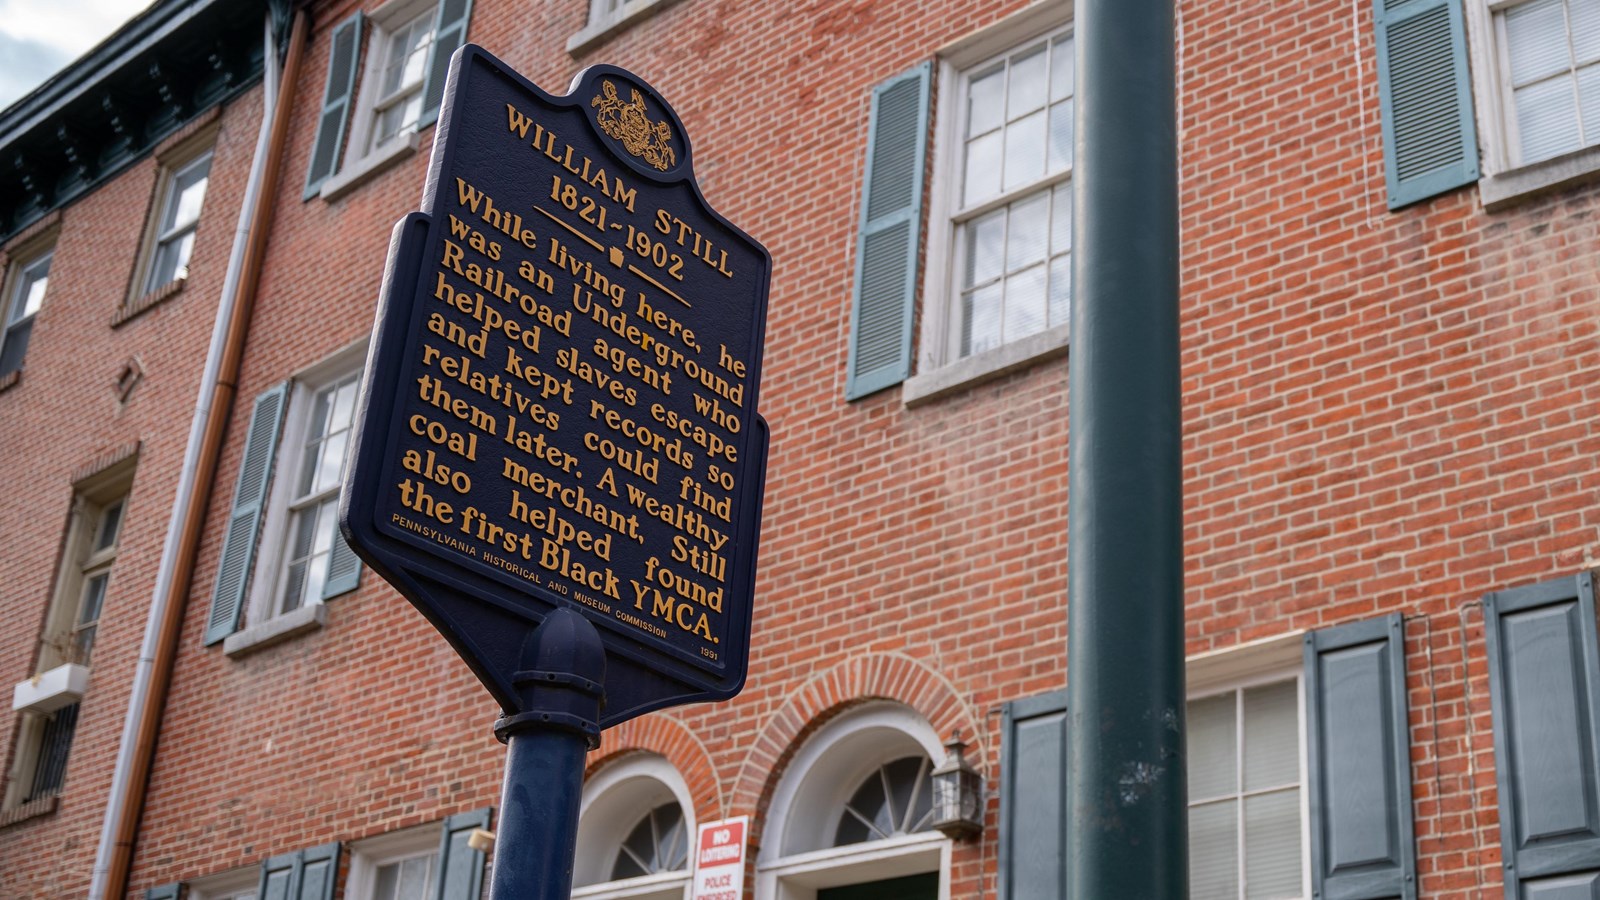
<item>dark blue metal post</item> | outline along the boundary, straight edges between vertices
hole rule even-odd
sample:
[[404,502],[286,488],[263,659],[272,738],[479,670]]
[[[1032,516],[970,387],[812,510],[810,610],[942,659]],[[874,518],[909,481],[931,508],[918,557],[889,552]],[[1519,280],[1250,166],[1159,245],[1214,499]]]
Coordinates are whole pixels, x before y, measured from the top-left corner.
[[1079,0],[1075,8],[1078,101],[1074,174],[1076,234],[1070,380],[1068,897],[1074,900],[1176,900],[1187,896],[1181,451],[1174,9],[1172,0]]
[[529,636],[523,649],[523,668],[514,679],[522,702],[520,712],[500,718],[494,732],[508,747],[491,882],[490,900],[568,900],[571,890],[585,754],[598,744],[598,721],[604,670],[604,654],[598,634],[588,621],[572,610],[556,609]]

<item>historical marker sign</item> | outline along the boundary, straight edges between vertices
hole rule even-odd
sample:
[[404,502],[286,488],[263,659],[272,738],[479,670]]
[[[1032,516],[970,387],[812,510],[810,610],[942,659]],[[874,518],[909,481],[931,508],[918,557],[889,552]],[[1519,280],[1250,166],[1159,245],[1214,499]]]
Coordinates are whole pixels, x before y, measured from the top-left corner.
[[756,414],[770,259],[764,248],[709,208],[694,181],[689,141],[675,113],[653,89],[624,70],[600,65],[580,73],[567,96],[549,95],[479,47],[468,45],[453,60],[421,211],[397,224],[366,379],[352,474],[343,496],[342,523],[352,546],[443,631],[507,711],[515,708],[514,684],[523,637],[551,610],[564,607],[583,613],[598,628],[607,653],[603,726],[673,703],[731,697],[744,682],[767,438],[765,423]]

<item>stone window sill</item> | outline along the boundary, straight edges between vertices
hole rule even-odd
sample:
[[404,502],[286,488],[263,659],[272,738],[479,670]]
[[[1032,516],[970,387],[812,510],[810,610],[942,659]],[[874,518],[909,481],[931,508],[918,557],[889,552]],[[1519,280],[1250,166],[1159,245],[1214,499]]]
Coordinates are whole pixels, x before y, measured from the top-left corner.
[[26,820],[52,814],[57,810],[59,802],[59,795],[52,795],[36,799],[28,803],[0,812],[0,828],[16,824]]
[[187,278],[177,278],[146,293],[134,301],[122,307],[112,320],[111,327],[115,329],[182,292]]
[[667,8],[679,0],[627,0],[615,14],[601,21],[592,21],[581,30],[570,37],[565,47],[569,55],[577,56],[595,47],[613,36]]
[[344,169],[328,178],[321,187],[319,195],[326,202],[332,202],[344,196],[384,171],[415,154],[420,146],[420,133],[413,131],[401,139],[394,139],[390,143],[351,163]]
[[1068,351],[1070,326],[1063,324],[975,355],[956,360],[913,376],[904,383],[901,400],[909,408],[949,396],[1050,359],[1064,356]]
[[318,630],[324,626],[327,614],[325,604],[313,603],[260,623],[253,624],[225,638],[222,649],[228,657],[237,657],[258,651],[308,632]]
[[1497,211],[1534,197],[1600,178],[1600,146],[1591,146],[1561,156],[1482,177],[1478,183],[1481,201],[1486,211]]

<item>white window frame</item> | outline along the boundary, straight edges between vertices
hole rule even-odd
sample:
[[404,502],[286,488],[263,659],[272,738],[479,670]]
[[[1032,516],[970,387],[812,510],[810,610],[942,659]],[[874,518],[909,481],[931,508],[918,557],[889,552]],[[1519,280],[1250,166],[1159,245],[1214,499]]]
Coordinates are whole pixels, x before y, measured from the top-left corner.
[[[5,346],[13,332],[34,321],[41,310],[48,295],[49,269],[53,263],[54,245],[53,241],[13,262],[4,284],[4,318],[0,322],[0,353],[4,352]],[[39,296],[39,305],[32,311],[25,310],[25,300],[32,287],[42,280],[45,285]],[[42,278],[32,274],[42,266],[45,270]],[[19,360],[16,372],[23,368],[23,360]]]
[[[397,96],[419,94],[426,90],[429,49],[437,39],[439,0],[390,0],[367,16],[368,27],[365,48],[358,75],[359,83],[350,119],[348,139],[337,170],[324,183],[320,193],[324,200],[334,200],[383,170],[416,152],[420,145],[420,131],[416,124],[401,129],[386,141],[373,145],[377,117]],[[396,32],[423,18],[429,18],[431,34],[421,52],[424,56],[422,77],[414,90],[401,91],[389,96],[381,96],[381,77],[389,58],[390,40]]]
[[[905,382],[902,401],[912,406],[1066,353],[1071,328],[1066,322],[979,353],[959,358],[955,349],[960,324],[958,270],[961,255],[956,248],[965,158],[965,115],[963,109],[969,75],[1033,43],[1073,30],[1072,2],[1036,2],[994,24],[938,50],[936,130],[933,141],[934,169],[929,201],[925,264],[922,276],[922,311],[915,374]],[[1051,174],[1030,186],[1005,195],[1014,200],[1062,182],[1071,182],[1072,165],[1064,173]],[[985,204],[1003,208],[1005,203]]]
[[1190,657],[1187,664],[1188,703],[1253,688],[1293,681],[1296,686],[1298,713],[1298,744],[1301,886],[1301,900],[1312,897],[1307,703],[1303,673],[1303,632],[1295,632],[1224,650]]
[[[366,352],[365,338],[294,377],[289,393],[288,408],[277,444],[265,515],[246,604],[245,629],[230,636],[224,652],[239,652],[265,642],[321,626],[326,614],[320,597],[313,597],[294,609],[282,612],[278,607],[278,596],[287,568],[296,509],[305,505],[297,490],[315,397],[320,391],[355,377],[358,391]],[[269,623],[273,625],[264,633],[259,627]],[[345,466],[350,465],[347,445]]]
[[1549,159],[1521,165],[1513,164],[1513,107],[1509,77],[1509,65],[1501,13],[1530,0],[1466,0],[1465,7],[1477,129],[1480,143],[1482,175],[1479,180],[1480,200],[1486,209],[1495,210],[1532,195],[1583,181],[1600,172],[1600,144],[1589,146]]
[[260,879],[261,866],[250,865],[188,881],[187,900],[256,900],[256,892]]
[[436,888],[440,872],[438,853],[440,846],[440,824],[435,822],[428,825],[414,827],[354,842],[350,845],[351,857],[350,869],[343,896],[349,900],[372,900],[377,886],[378,870],[383,866],[425,856],[430,857],[427,895],[431,896]]
[[[692,855],[697,825],[692,798],[685,779],[669,761],[657,754],[634,754],[600,770],[585,783],[580,808],[572,897],[576,900],[680,900],[688,897],[691,886]],[[675,800],[681,810],[686,839],[691,855],[684,869],[619,880],[608,879],[619,848],[644,815],[659,806]]]
[[894,758],[921,753],[937,767],[947,753],[930,725],[914,711],[894,703],[872,702],[843,714],[823,726],[798,751],[775,788],[756,865],[755,900],[816,900],[817,890],[937,871],[939,900],[949,900],[952,841],[935,831],[835,847],[831,846],[840,811],[866,777]]
[[[162,167],[159,186],[149,225],[149,245],[144,255],[136,299],[161,290],[170,284],[186,281],[194,250],[193,240],[197,232],[204,209],[206,195],[210,192],[210,169],[214,156],[210,144],[197,152],[183,156],[179,162]],[[202,166],[207,168],[206,185],[201,192],[201,202],[192,217],[165,225],[170,206],[178,199],[177,189],[180,180]],[[158,272],[157,263],[164,248],[186,237],[190,238],[189,248],[177,267],[173,278],[157,281],[156,277]]]

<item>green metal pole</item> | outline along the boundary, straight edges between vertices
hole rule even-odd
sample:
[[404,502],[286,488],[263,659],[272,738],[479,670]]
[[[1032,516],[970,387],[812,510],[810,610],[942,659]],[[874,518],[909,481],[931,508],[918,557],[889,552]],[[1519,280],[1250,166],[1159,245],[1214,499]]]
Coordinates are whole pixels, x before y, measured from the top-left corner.
[[1079,0],[1076,6],[1077,108],[1074,174],[1074,294],[1070,374],[1068,899],[1073,900],[1176,900],[1187,897],[1181,446],[1174,8],[1172,0]]

